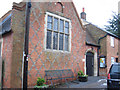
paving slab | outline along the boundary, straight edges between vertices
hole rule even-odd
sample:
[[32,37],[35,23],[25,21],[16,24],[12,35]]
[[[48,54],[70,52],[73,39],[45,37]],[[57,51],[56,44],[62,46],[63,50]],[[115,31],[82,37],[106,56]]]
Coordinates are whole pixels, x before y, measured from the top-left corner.
[[87,82],[79,82],[78,80],[66,83],[58,86],[57,88],[106,88],[107,86],[107,82],[106,77],[100,76],[90,76],[89,75],[88,80]]

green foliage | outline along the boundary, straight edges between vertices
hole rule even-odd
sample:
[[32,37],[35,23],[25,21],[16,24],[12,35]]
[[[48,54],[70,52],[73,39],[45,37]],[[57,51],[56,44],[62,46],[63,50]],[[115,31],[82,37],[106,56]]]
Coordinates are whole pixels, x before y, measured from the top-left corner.
[[117,15],[115,12],[113,15],[113,18],[111,20],[110,18],[108,22],[109,24],[110,25],[105,25],[105,29],[110,32],[120,37],[120,14]]
[[79,71],[78,74],[78,76],[82,77],[85,76],[87,77],[89,75],[86,75],[82,72],[84,71]]
[[43,78],[38,77],[37,80],[37,86],[41,86],[44,85],[45,81],[45,79]]

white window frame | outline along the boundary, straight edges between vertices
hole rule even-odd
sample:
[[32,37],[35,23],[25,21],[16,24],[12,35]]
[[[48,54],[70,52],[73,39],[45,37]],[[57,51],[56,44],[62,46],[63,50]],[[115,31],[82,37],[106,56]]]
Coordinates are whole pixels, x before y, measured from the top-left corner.
[[115,41],[114,37],[110,36],[111,41],[110,41],[111,43],[111,47],[114,47],[114,41]]
[[[44,28],[45,33],[44,44],[44,49],[48,51],[52,51],[63,52],[69,52],[67,53],[71,52],[71,20],[61,16],[48,12],[46,12],[45,17],[45,30]],[[47,49],[46,46],[46,42],[47,38],[46,40],[47,36],[47,19],[48,15],[53,17],[54,18],[58,18],[60,22],[60,19],[64,20],[64,25],[66,20],[68,23],[69,21],[69,39],[68,43],[69,47],[68,45],[68,51],[65,51],[64,48],[64,43],[63,46],[63,50],[59,50],[59,48],[57,50],[53,49]],[[59,32],[58,34],[58,39],[59,37]],[[51,43],[53,44],[53,39]],[[53,33],[52,36],[53,38]],[[57,41],[59,42],[59,40]],[[59,47],[59,43],[58,44]],[[64,27],[65,29],[65,26]],[[59,27],[58,26],[58,28],[59,28]],[[65,36],[65,35],[64,34],[64,36]],[[64,38],[65,40],[65,37]]]

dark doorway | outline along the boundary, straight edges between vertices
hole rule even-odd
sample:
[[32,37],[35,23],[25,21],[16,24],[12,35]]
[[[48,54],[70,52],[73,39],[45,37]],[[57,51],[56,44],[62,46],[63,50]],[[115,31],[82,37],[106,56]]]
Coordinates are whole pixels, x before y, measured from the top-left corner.
[[86,74],[89,76],[93,76],[94,74],[94,54],[90,52],[87,52],[86,57]]
[[118,63],[118,58],[116,58],[116,62]]

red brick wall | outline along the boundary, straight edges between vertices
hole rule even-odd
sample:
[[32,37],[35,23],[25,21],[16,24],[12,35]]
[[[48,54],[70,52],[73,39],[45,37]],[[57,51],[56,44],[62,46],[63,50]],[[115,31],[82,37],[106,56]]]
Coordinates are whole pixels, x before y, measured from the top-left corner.
[[13,39],[13,35],[14,34],[10,33],[3,36],[3,43],[2,54],[2,58],[5,62],[4,63],[4,79],[3,84],[5,88],[10,88],[10,83],[11,69],[11,63],[12,59],[11,61],[12,57],[12,47],[13,43],[12,45]]
[[11,79],[10,84],[11,82],[11,88],[21,88],[22,86],[22,69],[23,55],[24,45],[24,41],[25,25],[25,10],[18,10],[14,8],[12,10],[12,16],[11,20],[12,20],[11,26],[13,33],[13,42],[12,55],[11,70]]
[[[106,40],[107,42],[107,37],[104,37],[104,38],[100,40],[100,47],[101,45],[100,50],[100,55],[98,56],[106,56],[105,59],[106,57],[106,64],[107,66],[107,45]],[[107,76],[107,67],[103,68],[99,68],[99,75],[102,76]]]
[[102,76],[107,76],[107,68],[99,68],[99,75]]
[[[111,47],[111,39],[110,39],[110,35],[107,35],[107,37],[103,39],[101,45],[102,45],[101,49],[106,49],[104,50],[105,51],[105,56],[106,56],[106,65],[107,65],[107,68],[100,68],[100,76],[107,76],[109,70],[111,65],[111,57],[114,57],[116,62],[116,58],[118,58],[117,52],[118,53],[118,47],[119,45],[118,45],[119,42],[118,42],[118,39],[116,37],[114,41],[114,47]],[[104,52],[101,50],[101,55],[104,55]],[[105,43],[106,43],[106,44]],[[105,46],[104,46],[105,45]],[[103,48],[102,48],[103,47]],[[102,54],[103,53],[103,54]]]
[[111,57],[114,57],[116,62],[116,58],[118,58],[118,54],[117,56],[118,50],[118,39],[116,37],[114,40],[114,47],[111,47],[111,41],[110,36],[107,36],[107,74],[109,70],[111,65]]
[[[29,43],[29,53],[28,70],[28,86],[32,86],[36,85],[36,81],[38,77],[40,77],[44,78],[45,72],[45,70],[51,70],[68,69],[72,69],[73,72],[76,77],[78,71],[80,70],[84,70],[84,66],[82,60],[83,59],[85,59],[85,49],[86,51],[85,44],[85,32],[82,28],[75,11],[71,2],[67,3],[63,3],[64,6],[63,13],[62,13],[58,11],[57,10],[55,3],[40,3],[36,2],[38,3],[32,3],[31,13],[30,18],[30,26]],[[46,51],[44,48],[44,42],[45,34],[44,30],[45,22],[45,13],[46,11],[50,11],[51,12],[68,18],[71,19],[72,27],[71,31],[72,35],[71,44],[71,51],[70,53],[58,52],[50,51]],[[58,4],[58,8],[61,8],[60,4],[59,6]]]

